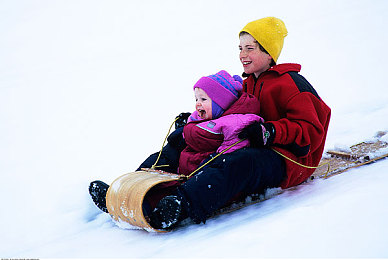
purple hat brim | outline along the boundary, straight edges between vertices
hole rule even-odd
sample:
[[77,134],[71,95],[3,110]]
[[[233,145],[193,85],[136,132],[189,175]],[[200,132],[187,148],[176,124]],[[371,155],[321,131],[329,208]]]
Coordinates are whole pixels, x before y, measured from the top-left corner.
[[203,77],[194,85],[194,89],[196,88],[200,88],[205,91],[208,96],[224,110],[227,110],[230,106],[233,103],[238,99],[234,94],[225,88],[217,82],[214,80],[208,77]]

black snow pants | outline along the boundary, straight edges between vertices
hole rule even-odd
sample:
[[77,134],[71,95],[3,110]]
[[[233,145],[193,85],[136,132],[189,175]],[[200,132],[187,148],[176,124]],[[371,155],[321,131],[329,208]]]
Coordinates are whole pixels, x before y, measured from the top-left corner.
[[[231,202],[234,198],[247,196],[253,194],[263,194],[267,188],[279,187],[286,176],[284,159],[272,150],[267,148],[244,148],[227,154],[222,154],[208,164],[186,182],[179,186],[175,192],[182,197],[185,210],[191,219],[197,223],[203,222],[216,211]],[[167,164],[170,166],[162,169],[166,171],[176,173],[178,167],[180,151],[175,145],[167,144],[163,149],[162,155],[158,164],[163,165]],[[155,153],[146,159],[138,168],[148,168],[153,165],[159,153]]]
[[263,194],[267,188],[279,187],[286,176],[284,159],[273,151],[266,148],[244,148],[228,154],[224,154],[218,157],[207,165],[194,176],[178,188],[179,192],[188,204],[188,208],[187,212],[191,219],[198,223],[203,222],[216,211],[226,205],[237,197],[245,197],[252,194]]
[[[177,173],[179,162],[180,153],[182,152],[186,145],[182,135],[183,131],[183,127],[177,129],[169,135],[167,145],[162,149],[162,153],[157,164],[158,165],[167,165],[169,166],[157,168],[161,170],[172,173]],[[138,167],[137,171],[141,170],[141,168],[151,168],[156,161],[159,155],[159,152],[155,152],[157,153],[152,154]]]

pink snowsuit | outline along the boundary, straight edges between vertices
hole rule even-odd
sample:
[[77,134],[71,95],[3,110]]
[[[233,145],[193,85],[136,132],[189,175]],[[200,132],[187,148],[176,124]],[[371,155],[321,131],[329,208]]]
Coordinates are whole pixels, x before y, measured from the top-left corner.
[[[239,141],[238,134],[246,127],[254,122],[263,122],[263,119],[258,115],[260,106],[257,98],[244,92],[239,99],[219,118],[210,120],[200,120],[196,110],[190,117],[188,123],[184,128],[183,132],[187,147],[181,152],[178,173],[188,175],[196,169],[201,163],[205,159],[212,153],[219,153]],[[249,146],[249,140],[244,140],[226,151],[225,153],[230,153],[241,148]]]

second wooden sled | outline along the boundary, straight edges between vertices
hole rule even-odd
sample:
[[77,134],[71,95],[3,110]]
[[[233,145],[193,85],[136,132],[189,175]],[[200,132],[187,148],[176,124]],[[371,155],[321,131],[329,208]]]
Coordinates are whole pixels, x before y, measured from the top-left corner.
[[116,222],[126,222],[133,226],[139,227],[148,231],[165,232],[165,230],[160,230],[156,229],[149,224],[144,215],[142,205],[143,205],[143,201],[146,195],[152,188],[161,183],[181,180],[182,176],[157,170],[145,169],[141,171],[132,172],[125,174],[114,180],[107,191],[106,200],[106,205],[110,215]]

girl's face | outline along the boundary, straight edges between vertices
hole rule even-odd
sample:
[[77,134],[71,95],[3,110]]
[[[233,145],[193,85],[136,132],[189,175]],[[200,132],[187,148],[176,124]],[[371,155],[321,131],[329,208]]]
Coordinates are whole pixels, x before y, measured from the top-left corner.
[[240,43],[239,47],[240,51],[240,60],[243,66],[245,73],[249,74],[253,74],[257,77],[263,72],[270,68],[269,64],[270,64],[272,59],[271,56],[261,51],[259,46],[255,39],[249,34],[244,34],[240,36]]
[[201,119],[206,119],[204,120],[212,119],[212,101],[206,93],[206,92],[199,88],[195,88],[194,91],[196,102],[196,110]]

